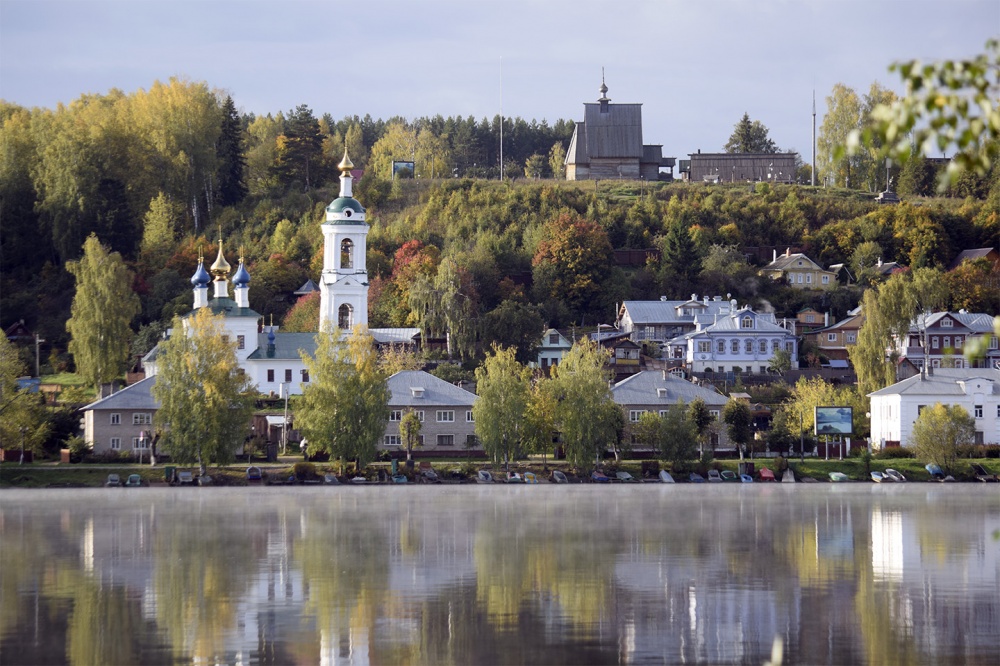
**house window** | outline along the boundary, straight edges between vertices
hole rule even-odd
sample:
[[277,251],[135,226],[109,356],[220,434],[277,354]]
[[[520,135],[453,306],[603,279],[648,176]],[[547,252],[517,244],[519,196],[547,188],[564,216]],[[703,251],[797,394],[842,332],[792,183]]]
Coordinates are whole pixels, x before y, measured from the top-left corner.
[[150,425],[152,422],[152,417],[151,413],[133,413],[133,425]]
[[1000,404],[998,404],[997,407],[997,418],[1000,418]]
[[110,425],[121,425],[121,417],[120,413],[112,413],[108,416],[110,416]]
[[829,333],[828,332],[827,337],[828,342],[836,342],[837,337],[836,333]]
[[228,344],[229,342],[229,336],[225,334],[222,335],[222,340],[224,344]]
[[418,410],[414,412],[417,414],[418,420],[422,423],[424,422],[425,418],[425,414],[423,410]]
[[659,410],[659,412],[658,413],[660,417],[664,417],[669,413],[668,410]]
[[805,275],[805,280],[806,284],[811,284],[812,282],[812,274],[810,273]]
[[947,349],[951,347],[951,340],[950,336],[944,336],[943,341],[943,346],[946,350]]
[[772,341],[772,353],[776,352],[780,350],[780,340],[777,340],[777,339]]
[[735,339],[731,341],[731,350],[733,354],[738,354],[739,352],[739,340]]
[[113,450],[121,450],[121,438],[117,437],[112,437],[110,440],[110,448]]
[[245,336],[243,335],[238,335],[237,338],[237,348],[241,350],[246,348],[245,347]]
[[717,353],[720,354],[724,354],[725,352],[725,341],[720,339],[717,343]]
[[974,437],[974,443],[977,445],[983,445],[985,440],[984,439],[984,435],[982,431],[976,431]]
[[963,343],[963,338],[960,336],[956,336],[954,342],[955,349],[960,351],[962,349]]
[[983,418],[983,406],[981,405],[975,405],[974,408],[974,417],[978,419]]
[[940,321],[940,326],[943,328],[948,328],[953,327],[953,321],[949,319],[945,318]]
[[753,340],[747,339],[744,344],[744,349],[746,354],[753,354]]
[[555,345],[559,343],[559,334],[557,333],[551,333],[549,336],[549,344],[551,345]]
[[711,352],[711,341],[698,341],[698,351],[701,353],[707,353]]
[[437,437],[437,447],[454,447],[454,435],[450,434],[438,434]]
[[791,341],[789,341],[785,343],[785,347],[787,352],[792,353],[794,349],[794,343]]
[[454,422],[455,418],[454,411],[452,410],[438,410],[436,413],[436,421],[440,423],[441,422]]
[[402,414],[402,410],[390,410],[389,422],[397,422],[401,421]]
[[475,448],[478,444],[478,440],[475,434],[468,434],[466,437],[466,447],[470,449]]
[[919,417],[922,412],[926,407],[926,405],[918,405],[917,412]]
[[275,381],[275,373],[274,369],[268,369],[267,372],[267,382],[272,383]]
[[149,438],[132,437],[132,449],[149,449]]
[[847,344],[848,343],[852,344],[856,342],[856,334],[854,333],[848,333],[846,336],[847,340]]
[[638,423],[642,415],[642,414],[646,413],[645,410],[629,410],[629,421],[633,423]]
[[764,354],[767,352],[767,341],[765,340],[760,340],[758,345],[759,353]]
[[714,420],[718,421],[720,418],[720,414],[721,414],[720,410],[709,410],[710,415],[712,416]]
[[753,329],[753,319],[750,317],[744,317],[741,321],[741,328],[746,329]]
[[284,374],[284,381],[288,383],[292,382],[292,369],[285,369]]
[[802,284],[803,282],[803,275],[800,273],[796,275],[796,281],[798,284]]
[[393,434],[394,435],[388,435],[388,434],[384,436],[384,445],[388,447],[399,447],[401,444],[401,436]]
[[939,347],[939,339],[936,335],[931,338],[931,348],[934,349],[938,349]]
[[825,285],[830,283],[829,282],[829,276],[827,275],[822,275],[821,278],[821,283]]
[[467,410],[466,413],[466,422],[473,423],[474,421],[474,415],[473,410]]
[[309,381],[309,374],[307,369],[303,369],[300,371],[301,375],[301,382],[304,383],[308,383]]
[[810,314],[807,314],[805,318],[807,323],[813,323],[814,321],[814,315]]

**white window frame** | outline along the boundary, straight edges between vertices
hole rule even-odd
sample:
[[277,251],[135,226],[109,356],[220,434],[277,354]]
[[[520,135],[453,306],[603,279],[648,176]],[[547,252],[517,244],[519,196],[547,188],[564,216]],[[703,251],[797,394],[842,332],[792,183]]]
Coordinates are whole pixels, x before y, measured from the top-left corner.
[[436,422],[441,423],[453,423],[455,420],[455,414],[454,410],[436,410]]
[[805,276],[805,283],[807,284],[811,284],[812,282],[812,274],[808,272]]
[[402,410],[390,410],[389,421],[392,422],[400,422],[402,418]]
[[730,346],[732,354],[739,354],[739,339],[733,339]]
[[422,410],[416,410],[415,413],[417,414],[418,420],[422,423],[424,422],[425,418],[425,412]]
[[716,350],[718,354],[723,355],[725,354],[725,340],[717,340]]
[[932,336],[931,339],[931,348],[934,349],[938,349],[940,340],[938,336]]
[[388,447],[395,446],[401,446],[401,435],[395,434],[385,434],[384,437],[384,445]]
[[852,343],[852,344],[856,342],[856,334],[852,332],[846,334],[846,339],[847,343]]
[[760,354],[767,354],[767,342],[765,339],[761,339],[758,344],[758,350]]
[[111,437],[110,440],[110,450],[121,451],[121,437]]
[[829,282],[829,275],[822,275],[821,278],[821,283],[825,285],[830,283]]
[[629,410],[629,421],[632,423],[638,423],[642,415],[646,413],[646,410]]
[[109,425],[116,426],[121,425],[121,413],[109,413]]
[[[149,444],[150,442],[149,438],[132,437],[132,449],[141,449],[146,450],[150,448]],[[141,441],[146,446],[139,446]]]
[[152,425],[152,414],[147,412],[138,412],[133,414],[132,425]]
[[943,328],[949,328],[953,327],[953,322],[951,319],[945,318],[940,321],[939,325]]
[[752,317],[746,316],[741,319],[741,329],[754,329],[754,321]]
[[712,417],[718,422],[721,418],[721,410],[715,409],[710,409],[709,412]]
[[944,336],[942,341],[943,347],[944,349],[948,349],[951,348],[951,337],[949,336]]
[[470,423],[474,423],[474,414],[473,410],[467,410],[466,413],[466,422]]
[[698,341],[698,353],[711,353],[711,341],[707,340]]
[[830,342],[836,342],[837,338],[837,334],[835,333],[828,333],[827,336],[827,341]]
[[974,405],[974,418],[979,419],[983,418],[983,405]]
[[245,349],[245,336],[243,335],[237,335],[237,349],[241,349],[239,350]]
[[753,339],[746,339],[744,343],[744,354],[753,354],[754,348]]
[[[455,438],[454,434],[438,434],[436,437],[436,446],[446,448],[453,448],[455,445]],[[446,441],[446,440],[450,438],[450,441]]]

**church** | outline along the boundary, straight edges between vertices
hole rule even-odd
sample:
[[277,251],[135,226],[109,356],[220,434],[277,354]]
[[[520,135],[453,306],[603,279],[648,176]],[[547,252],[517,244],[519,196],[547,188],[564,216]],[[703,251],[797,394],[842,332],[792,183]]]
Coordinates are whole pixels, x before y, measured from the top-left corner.
[[[310,380],[301,354],[312,356],[316,349],[315,333],[282,333],[276,325],[261,325],[262,316],[249,307],[250,275],[241,256],[235,273],[224,256],[223,244],[220,238],[217,257],[207,272],[201,259],[192,278],[194,310],[188,317],[201,308],[209,308],[213,313],[224,317],[224,326],[230,340],[236,340],[238,362],[261,393],[281,396],[301,394]],[[322,229],[324,241],[323,268],[320,278],[320,301],[319,330],[335,326],[344,332],[368,324],[368,296],[369,284],[366,262],[368,226],[364,207],[353,197],[351,170],[354,166],[346,153],[338,166],[341,172],[339,196],[327,206]],[[378,345],[415,345],[421,330],[416,328],[368,329]],[[142,358],[147,377],[157,375],[158,346]]]

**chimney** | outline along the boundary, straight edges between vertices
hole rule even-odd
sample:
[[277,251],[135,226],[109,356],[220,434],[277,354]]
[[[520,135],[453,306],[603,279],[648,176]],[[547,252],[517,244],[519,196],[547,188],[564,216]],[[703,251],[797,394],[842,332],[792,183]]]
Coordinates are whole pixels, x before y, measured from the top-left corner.
[[785,257],[790,257],[790,248],[788,248],[786,247]]
[[824,327],[828,327],[829,325],[829,312],[825,312],[827,313],[824,313]]
[[772,259],[772,264],[777,258],[777,252],[776,248],[773,248],[772,251],[773,254]]

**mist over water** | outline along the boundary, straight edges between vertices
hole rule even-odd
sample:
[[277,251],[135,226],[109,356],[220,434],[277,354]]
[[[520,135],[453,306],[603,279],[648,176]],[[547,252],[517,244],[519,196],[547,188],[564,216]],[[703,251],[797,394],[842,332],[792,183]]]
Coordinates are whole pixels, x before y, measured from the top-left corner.
[[839,484],[494,486],[249,488],[171,488],[2,491],[0,500],[0,664],[308,663],[337,664],[400,663],[453,664],[764,663],[777,635],[784,643],[785,663],[1000,663],[1000,486],[966,484]]

